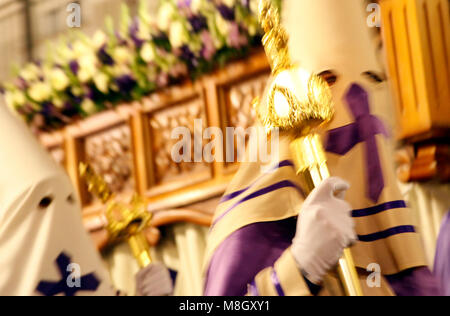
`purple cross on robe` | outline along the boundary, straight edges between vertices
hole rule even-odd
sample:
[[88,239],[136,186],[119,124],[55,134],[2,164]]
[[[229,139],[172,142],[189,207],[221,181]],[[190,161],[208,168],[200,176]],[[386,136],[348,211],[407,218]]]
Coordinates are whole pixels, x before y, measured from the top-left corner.
[[364,142],[366,151],[366,170],[368,185],[368,196],[375,204],[379,199],[385,185],[375,136],[381,134],[388,137],[388,133],[384,126],[383,122],[377,117],[371,114],[370,110],[368,94],[361,86],[355,83],[350,88],[345,97],[346,102],[355,119],[355,123],[329,131],[326,151],[337,154],[342,156],[346,154],[358,144]]
[[96,291],[100,283],[96,276],[92,273],[80,277],[80,287],[70,287],[67,282],[68,277],[70,277],[71,273],[70,271],[67,271],[67,267],[71,264],[71,258],[64,253],[61,253],[56,260],[57,265],[59,271],[61,275],[61,280],[56,282],[48,281],[41,281],[38,285],[36,290],[40,293],[46,296],[54,296],[62,293],[67,296],[75,296],[78,291]]

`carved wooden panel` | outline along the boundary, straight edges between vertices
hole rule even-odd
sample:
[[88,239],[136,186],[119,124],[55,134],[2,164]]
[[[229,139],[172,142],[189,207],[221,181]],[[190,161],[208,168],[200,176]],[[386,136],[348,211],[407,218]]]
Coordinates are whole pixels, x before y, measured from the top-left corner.
[[[195,147],[200,154],[207,141],[202,139],[203,131],[209,126],[207,117],[206,104],[203,94],[192,87],[188,89],[182,89],[177,93],[166,95],[156,101],[155,99],[148,101],[153,105],[147,111],[145,121],[149,128],[149,144],[152,163],[150,175],[151,179],[151,187],[147,190],[150,195],[154,195],[178,189],[210,179],[212,175],[211,165],[202,159],[195,161]],[[184,140],[186,145],[175,153],[184,158],[179,163],[173,156],[175,146]],[[182,137],[179,133],[173,134],[176,130],[184,133],[187,137]],[[193,139],[196,134],[198,139]]]
[[105,178],[105,180],[113,192],[125,199],[133,194],[136,189],[135,163],[134,159],[136,155],[134,154],[133,137],[130,121],[130,116],[136,111],[132,103],[127,106],[122,106],[118,107],[114,110],[103,112],[69,126],[65,130],[65,148],[67,157],[66,162],[66,168],[74,184],[77,189],[83,206],[88,209],[102,208],[99,201],[88,192],[86,182],[80,177],[79,170],[79,166],[81,162],[90,164],[96,172]]
[[132,146],[130,128],[127,124],[123,124],[102,132],[86,137],[84,142],[85,148],[85,161],[90,164],[97,173],[103,176],[111,189],[116,193],[134,191],[133,164]]
[[225,93],[227,113],[229,123],[231,124],[230,127],[240,127],[246,129],[249,127],[254,125],[256,117],[255,111],[252,106],[252,101],[257,97],[261,97],[266,86],[269,75],[265,73],[260,75],[253,77],[225,88],[224,94]]
[[[219,93],[220,99],[223,103],[222,108],[223,108],[224,116],[223,120],[224,124],[223,129],[230,127],[240,128],[246,130],[254,125],[256,121],[256,114],[252,104],[254,99],[263,95],[269,76],[269,72],[264,72],[262,73],[257,73],[252,76],[223,85],[219,87]],[[236,135],[233,144],[225,144],[225,153],[229,155],[230,152],[234,153],[234,162],[238,161],[237,152],[237,141]],[[226,173],[234,171],[237,163],[225,163],[225,171]],[[249,139],[249,134],[246,134],[245,141],[247,143]]]

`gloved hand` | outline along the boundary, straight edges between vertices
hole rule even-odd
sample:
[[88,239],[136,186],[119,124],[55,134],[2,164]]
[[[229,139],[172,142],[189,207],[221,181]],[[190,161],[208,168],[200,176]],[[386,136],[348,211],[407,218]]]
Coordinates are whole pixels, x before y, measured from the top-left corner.
[[343,249],[356,242],[357,238],[354,228],[354,222],[351,216],[351,207],[344,199],[345,193],[349,188],[349,184],[340,178],[329,178],[323,182],[320,186],[313,190],[304,203],[298,219],[297,230],[291,249],[293,255],[299,268],[307,279],[314,284],[319,284],[327,273],[336,265],[343,253]]
[[163,264],[159,263],[154,263],[143,269],[139,271],[136,275],[136,296],[167,296],[173,294],[173,286],[169,271]]

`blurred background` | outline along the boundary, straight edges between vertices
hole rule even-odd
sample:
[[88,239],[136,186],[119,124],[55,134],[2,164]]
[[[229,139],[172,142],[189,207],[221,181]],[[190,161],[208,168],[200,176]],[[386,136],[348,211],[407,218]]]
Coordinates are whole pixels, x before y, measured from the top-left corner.
[[[105,16],[110,16],[118,22],[120,15],[121,2],[127,4],[132,15],[136,15],[137,11],[138,0],[88,0],[74,1],[52,0],[0,0],[0,27],[3,31],[0,38],[1,53],[0,58],[0,81],[11,77],[13,64],[19,65],[29,60],[37,59],[45,54],[47,41],[56,39],[68,30],[66,20],[68,15],[67,6],[73,2],[82,5],[81,16],[82,21],[80,29],[87,34],[92,34],[97,30],[104,27]],[[150,12],[156,12],[158,0],[147,0]]]
[[[146,198],[154,217],[145,234],[155,260],[163,262],[171,269],[177,295],[202,295],[201,272],[207,233],[217,204],[239,165],[231,163],[174,163],[171,157],[173,127],[183,126],[194,132],[194,119],[202,119],[204,127],[249,127],[256,123],[251,101],[262,94],[270,74],[270,68],[260,43],[262,33],[257,20],[257,0],[78,0],[0,0],[0,79],[1,101],[28,124],[42,145],[69,174],[81,202],[83,220],[110,271],[115,286],[132,295],[135,289],[133,276],[140,269],[126,244],[110,238],[104,204],[90,193],[78,170],[80,162],[88,162],[103,178],[120,200],[128,202],[135,192]],[[450,13],[448,0],[383,0],[364,2],[380,5],[382,28],[374,28],[381,53],[386,59],[394,101],[393,115],[385,115],[395,132],[392,160],[396,167],[398,181],[406,199],[412,207],[426,247],[428,262],[432,266],[441,223],[450,206]],[[274,5],[281,6],[283,1],[276,0]],[[78,4],[80,16],[76,16]]]

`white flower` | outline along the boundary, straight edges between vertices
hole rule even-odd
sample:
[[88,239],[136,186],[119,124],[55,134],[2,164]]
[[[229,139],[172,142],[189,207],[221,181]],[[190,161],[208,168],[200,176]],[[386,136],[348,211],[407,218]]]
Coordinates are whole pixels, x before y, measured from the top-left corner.
[[19,90],[15,90],[12,94],[12,101],[14,104],[15,105],[19,106],[25,104],[26,100],[26,98],[23,92]]
[[155,52],[154,48],[150,43],[146,42],[142,47],[140,53],[141,58],[148,63],[151,62],[155,59]]
[[63,100],[59,97],[56,95],[54,95],[52,101],[53,105],[58,108],[63,108],[64,104]]
[[124,47],[117,47],[114,51],[113,55],[114,60],[119,64],[124,64],[131,63],[131,61],[133,57],[131,53],[128,48]]
[[253,37],[254,36],[256,35],[258,31],[258,27],[254,24],[250,24],[248,27],[248,31],[249,35]]
[[40,71],[39,67],[38,67],[34,64],[29,64],[20,72],[19,76],[21,77],[26,81],[31,82],[29,81],[34,81],[38,78]]
[[172,4],[167,2],[166,2],[161,5],[161,6],[158,12],[157,19],[157,25],[159,29],[165,32],[167,32],[169,28],[173,16],[175,12]]
[[119,77],[125,75],[130,75],[132,71],[131,70],[129,66],[125,65],[116,64],[110,68],[110,70],[112,74],[113,77]]
[[222,0],[223,3],[230,8],[234,7],[235,3],[236,5],[236,0]]
[[98,74],[94,76],[94,82],[98,90],[106,94],[108,91],[108,89],[109,79],[107,75],[103,73],[98,73]]
[[72,45],[74,54],[76,58],[80,58],[86,55],[89,55],[93,53],[93,51],[91,47],[87,45],[84,41],[78,40]]
[[71,88],[71,91],[74,96],[81,96],[83,93],[83,91],[81,87],[79,87],[75,86]]
[[150,38],[151,32],[151,31],[150,27],[146,24],[142,22],[139,25],[139,27],[137,35],[138,38],[141,39],[145,40]]
[[71,61],[69,60],[75,59],[75,55],[73,51],[67,45],[63,44],[58,47],[57,50],[55,57],[58,63],[64,63],[67,61]]
[[191,3],[190,7],[192,12],[195,14],[196,14],[200,13],[204,8],[205,10],[206,5],[205,0],[192,0]]
[[227,37],[230,31],[231,26],[229,22],[225,20],[219,12],[217,12],[216,15],[216,24],[219,31],[222,36]]
[[82,102],[81,107],[86,114],[91,115],[89,114],[93,114],[96,112],[96,108],[95,104],[91,99],[87,98]]
[[91,54],[89,54],[82,56],[79,60],[79,70],[77,76],[80,81],[84,83],[90,80],[95,74],[97,70],[96,65],[96,56]]
[[251,12],[256,13],[259,11],[259,4],[260,0],[250,0],[249,7]]
[[174,21],[170,26],[169,36],[169,40],[172,46],[172,47],[176,48],[181,47],[181,46],[189,41],[189,37],[188,33],[186,29],[181,21]]
[[99,48],[103,46],[106,42],[107,41],[107,37],[103,31],[100,30],[96,31],[96,32],[93,37],[93,41],[94,47],[98,49]]
[[50,73],[50,81],[53,88],[58,91],[62,91],[62,90],[66,89],[69,84],[69,79],[66,75],[62,69],[56,68],[57,69],[53,69]]
[[37,102],[42,102],[49,99],[49,98],[51,94],[52,93],[51,88],[47,83],[43,82],[38,82],[34,84],[29,88],[28,92],[31,98]]

